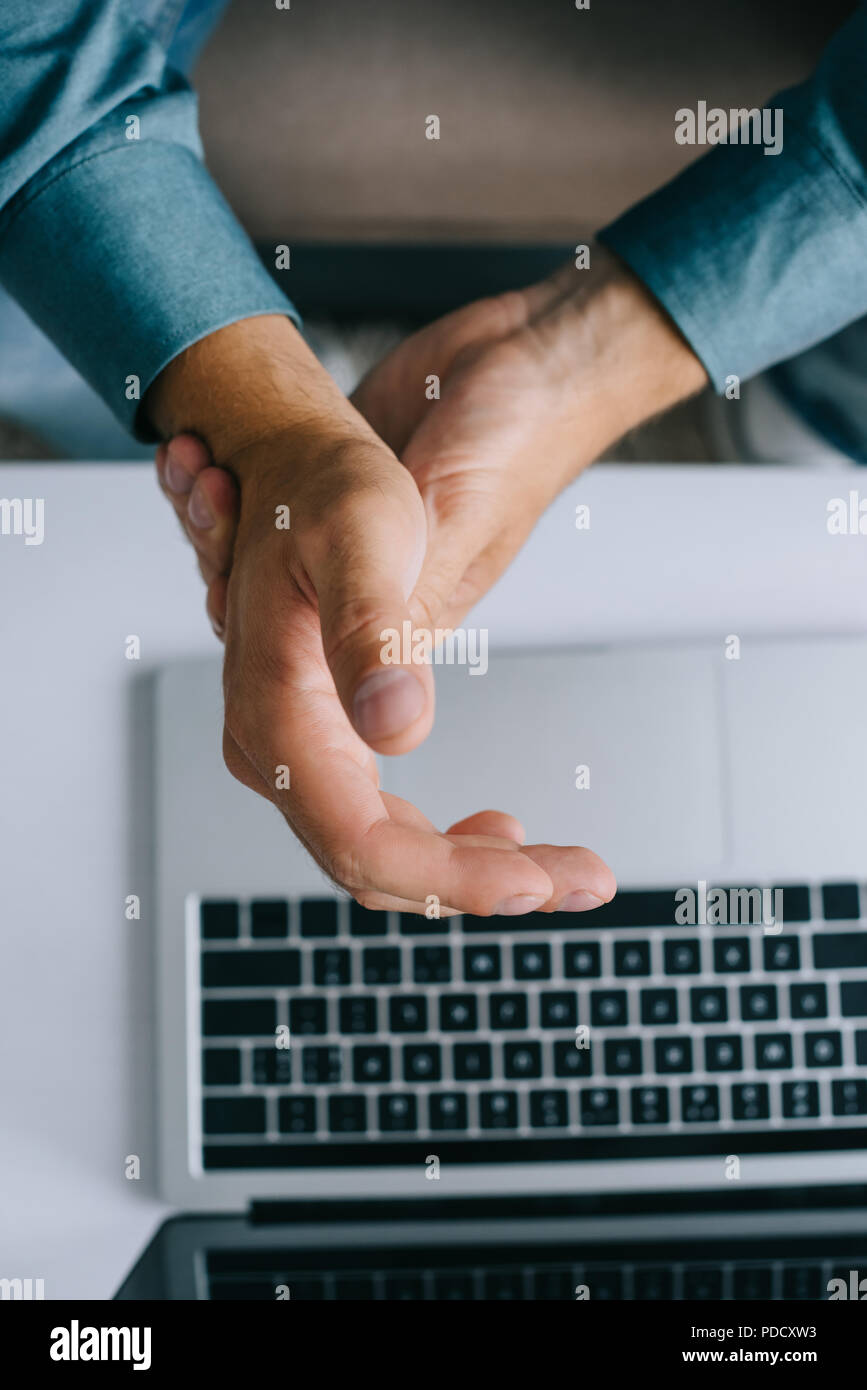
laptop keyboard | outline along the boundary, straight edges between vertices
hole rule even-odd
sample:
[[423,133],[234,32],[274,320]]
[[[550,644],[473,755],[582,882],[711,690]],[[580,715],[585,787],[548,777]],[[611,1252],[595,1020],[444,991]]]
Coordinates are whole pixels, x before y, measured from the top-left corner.
[[389,1252],[373,1261],[348,1251],[341,1259],[331,1252],[332,1268],[326,1270],[301,1264],[296,1250],[210,1251],[206,1258],[205,1298],[222,1301],[291,1299],[296,1300],[447,1300],[576,1300],[712,1300],[827,1300],[830,1281],[839,1277],[848,1289],[851,1269],[862,1270],[867,1262],[854,1256],[846,1263],[830,1258],[719,1259],[708,1254],[692,1259],[646,1259],[578,1261],[565,1252],[549,1255],[478,1251],[471,1260],[465,1251],[440,1254],[436,1262],[410,1264],[404,1252]]
[[202,1136],[205,1167],[269,1163],[288,1145],[401,1141],[409,1138],[538,1141],[544,1137],[689,1135],[833,1129],[867,1127],[867,891],[855,884],[785,886],[782,931],[768,931],[762,924],[677,926],[675,891],[623,892],[596,913],[432,920],[408,914],[370,912],[347,900],[201,900],[198,907],[202,1002],[201,1021]]

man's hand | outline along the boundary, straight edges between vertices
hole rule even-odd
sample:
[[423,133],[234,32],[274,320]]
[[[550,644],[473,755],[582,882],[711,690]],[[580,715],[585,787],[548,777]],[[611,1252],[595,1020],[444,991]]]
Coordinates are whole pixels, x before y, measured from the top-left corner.
[[[528,289],[483,300],[456,311],[408,338],[371,371],[355,392],[352,401],[412,474],[424,501],[427,525],[427,555],[409,606],[416,624],[427,628],[455,626],[508,565],[549,503],[584,467],[632,427],[706,385],[706,372],[670,320],[627,269],[597,246],[591,271],[578,271],[570,264],[550,279]],[[219,633],[225,574],[231,565],[233,507],[229,485],[210,468],[208,454],[195,439],[178,438],[158,460],[162,479],[174,465],[184,486],[193,489],[189,511],[175,489],[174,502],[204,565],[211,617]],[[216,525],[209,529],[197,525],[206,505]]]
[[380,792],[373,752],[402,753],[425,737],[433,719],[433,685],[429,666],[382,666],[380,632],[413,617],[408,604],[423,564],[427,542],[425,508],[412,476],[335,387],[287,320],[266,318],[231,326],[193,346],[164,371],[145,404],[161,433],[196,430],[214,461],[187,490],[177,458],[197,451],[191,439],[159,454],[160,475],[180,514],[194,524],[199,500],[209,507],[226,540],[232,531],[228,512],[241,504],[229,578],[217,557],[203,562],[214,617],[223,622],[219,593],[225,593],[225,759],[234,776],[276,804],[320,865],[365,906],[421,911],[432,894],[449,910],[485,914],[590,907],[613,896],[614,880],[606,866],[587,849],[520,845],[524,833],[512,817],[490,811],[471,817],[441,835],[414,806]]

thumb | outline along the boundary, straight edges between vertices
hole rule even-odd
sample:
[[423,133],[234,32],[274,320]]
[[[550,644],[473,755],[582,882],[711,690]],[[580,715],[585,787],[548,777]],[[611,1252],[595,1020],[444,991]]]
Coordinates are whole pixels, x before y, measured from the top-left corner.
[[412,625],[408,601],[424,559],[426,528],[423,502],[411,477],[397,464],[375,485],[352,490],[329,507],[326,522],[301,547],[301,555],[318,599],[323,647],[339,698],[353,726],[367,744],[382,753],[397,754],[415,747],[430,732],[435,708],[431,666],[413,654]]

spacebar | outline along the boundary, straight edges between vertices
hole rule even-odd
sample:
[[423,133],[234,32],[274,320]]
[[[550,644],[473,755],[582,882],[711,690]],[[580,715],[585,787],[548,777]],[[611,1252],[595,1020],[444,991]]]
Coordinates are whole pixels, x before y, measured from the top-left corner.
[[820,969],[862,968],[867,966],[867,931],[862,932],[824,933],[815,935],[813,939],[815,968]]

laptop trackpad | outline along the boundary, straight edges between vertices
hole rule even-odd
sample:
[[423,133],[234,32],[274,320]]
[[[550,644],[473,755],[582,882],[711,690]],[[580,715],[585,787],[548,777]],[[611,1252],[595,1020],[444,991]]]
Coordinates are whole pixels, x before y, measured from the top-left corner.
[[620,650],[492,655],[486,675],[470,675],[468,667],[436,667],[437,720],[430,738],[412,754],[382,761],[384,788],[414,802],[441,829],[474,811],[492,808],[514,813],[524,824],[528,841],[586,845],[602,855],[623,883],[686,882],[711,875],[723,862],[725,805],[720,770],[719,702],[712,660],[706,652],[674,648]]

